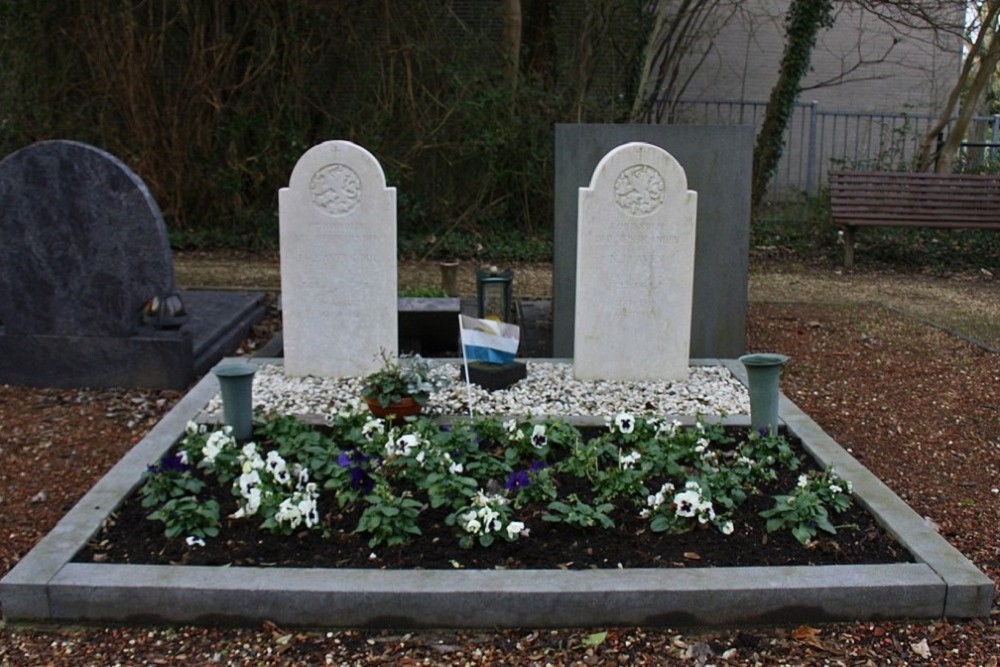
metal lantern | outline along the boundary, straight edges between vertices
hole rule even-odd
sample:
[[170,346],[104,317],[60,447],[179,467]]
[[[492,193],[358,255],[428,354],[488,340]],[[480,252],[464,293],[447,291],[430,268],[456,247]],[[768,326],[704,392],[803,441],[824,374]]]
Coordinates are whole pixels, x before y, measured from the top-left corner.
[[477,286],[478,317],[482,319],[492,319],[503,322],[509,322],[512,311],[512,296],[513,268],[501,272],[495,265],[487,268],[478,268],[476,272]]

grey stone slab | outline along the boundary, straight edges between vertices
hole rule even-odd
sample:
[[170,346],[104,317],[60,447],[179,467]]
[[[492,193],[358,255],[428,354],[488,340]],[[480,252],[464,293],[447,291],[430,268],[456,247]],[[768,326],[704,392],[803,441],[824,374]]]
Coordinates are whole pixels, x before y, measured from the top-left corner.
[[698,192],[693,308],[691,327],[691,357],[735,358],[745,351],[745,339],[753,134],[750,126],[614,125],[598,124],[557,124],[555,132],[554,254],[553,275],[553,357],[573,357],[575,326],[578,188],[587,187],[596,165],[608,151],[627,142],[640,141],[664,148],[679,161],[687,175],[689,189]]
[[427,357],[441,356],[445,354],[453,356],[459,352],[459,337],[458,316],[461,312],[461,299],[456,297],[435,298],[431,297],[400,297],[398,301],[398,332],[400,353],[415,353]]
[[138,387],[180,389],[186,388],[223,356],[230,354],[247,335],[252,324],[261,320],[265,315],[264,294],[218,291],[180,292],[191,314],[179,330],[158,330],[143,324],[133,336],[31,335],[11,335],[0,328],[0,382],[22,386],[57,387]]
[[72,336],[128,336],[136,334],[144,304],[153,297],[174,292],[172,257],[160,209],[142,180],[116,157],[98,148],[74,141],[52,140],[27,146],[0,161],[0,254],[0,318],[8,334],[38,334]]
[[[918,562],[881,565],[798,567],[657,569],[582,571],[409,571],[147,566],[72,563],[72,558],[119,502],[137,484],[146,465],[161,458],[219,388],[213,375],[206,376],[137,446],[126,455],[0,583],[0,601],[7,621],[103,621],[256,624],[265,619],[288,625],[396,627],[588,627],[614,625],[667,625],[772,623],[989,616],[993,592],[992,583],[873,476],[784,397],[780,414],[787,427],[823,462],[832,462],[854,485],[856,497],[912,552]],[[739,377],[741,365],[731,359],[721,361]],[[726,423],[748,423],[748,416],[728,416]]]
[[927,567],[917,564],[892,565],[658,570],[546,571],[411,571],[286,569],[247,568],[69,565],[51,582],[52,614],[56,620],[254,625],[264,618],[284,625],[378,627],[580,627],[614,625],[711,625],[934,617],[941,616],[944,585]]
[[194,379],[191,335],[178,331],[156,332],[150,328],[144,334],[127,337],[109,337],[58,335],[12,335],[0,333],[0,382],[22,386],[53,387],[138,387],[179,389],[189,386]]

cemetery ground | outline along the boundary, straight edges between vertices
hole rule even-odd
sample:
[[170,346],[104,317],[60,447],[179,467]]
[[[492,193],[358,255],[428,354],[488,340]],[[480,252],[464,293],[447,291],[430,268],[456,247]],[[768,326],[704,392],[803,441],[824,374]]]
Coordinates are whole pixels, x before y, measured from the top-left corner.
[[[864,272],[845,275],[828,266],[792,266],[756,259],[752,262],[748,327],[748,350],[779,351],[792,357],[782,380],[782,390],[996,582],[1000,582],[1000,402],[1000,279],[981,271],[942,276]],[[594,628],[581,630],[431,631],[301,630],[272,626],[238,630],[183,627],[5,627],[0,630],[0,665],[181,664],[692,664],[911,664],[996,665],[1000,647],[1000,609],[987,618],[962,621],[876,622],[713,629]],[[5,574],[181,395],[170,391],[29,389],[0,386],[0,497],[0,575]],[[176,273],[181,286],[278,288],[276,258],[179,254]],[[547,297],[549,266],[518,266],[514,285],[518,296]],[[436,263],[401,264],[400,277],[405,286],[438,285]],[[273,313],[245,345],[248,350],[263,342],[278,325]],[[459,283],[462,293],[471,293],[469,283]]]

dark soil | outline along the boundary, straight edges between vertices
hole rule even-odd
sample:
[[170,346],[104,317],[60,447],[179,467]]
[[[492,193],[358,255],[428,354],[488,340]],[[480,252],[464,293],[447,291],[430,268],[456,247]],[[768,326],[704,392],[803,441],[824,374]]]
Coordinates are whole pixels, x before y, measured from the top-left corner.
[[[77,560],[114,563],[401,569],[452,569],[457,567],[481,569],[550,569],[714,567],[893,563],[912,561],[910,555],[878,526],[869,514],[857,505],[835,517],[835,524],[842,527],[835,536],[824,534],[806,547],[785,530],[768,534],[758,513],[773,506],[772,494],[784,493],[794,487],[801,470],[787,471],[758,495],[749,497],[733,516],[736,529],[729,537],[710,527],[679,534],[653,533],[648,528],[648,522],[638,516],[639,508],[621,504],[611,515],[617,526],[613,529],[588,529],[543,521],[544,503],[530,505],[516,514],[530,529],[530,535],[513,542],[498,540],[489,547],[459,548],[455,528],[444,524],[449,509],[425,509],[419,520],[423,534],[403,546],[370,548],[367,535],[353,532],[363,508],[357,505],[340,510],[330,492],[321,494],[320,513],[327,530],[302,530],[288,537],[264,533],[256,528],[258,521],[226,519],[220,537],[208,540],[205,546],[189,547],[182,538],[166,539],[161,522],[145,519],[152,509],[142,507],[138,493],[129,498],[90,545],[78,555]],[[236,510],[235,500],[227,488],[216,486],[212,491],[226,515]],[[589,490],[574,478],[562,479],[561,498],[573,492],[586,501]]]

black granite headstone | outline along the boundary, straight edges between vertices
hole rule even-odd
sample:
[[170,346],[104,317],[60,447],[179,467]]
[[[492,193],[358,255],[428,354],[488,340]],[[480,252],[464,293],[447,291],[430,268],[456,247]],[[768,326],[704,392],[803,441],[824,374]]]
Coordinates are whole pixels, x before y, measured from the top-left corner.
[[264,317],[263,294],[175,292],[172,257],[162,213],[143,181],[116,157],[95,147],[75,141],[55,140],[30,145],[0,161],[0,383],[40,386],[133,386],[183,388],[236,346],[252,323]]
[[0,162],[0,267],[0,318],[9,334],[38,334],[91,336],[127,336],[135,334],[141,321],[143,306],[153,297],[169,295],[174,292],[172,259],[165,225],[159,208],[146,186],[132,170],[108,152],[79,142],[58,140],[38,143],[19,150]]

